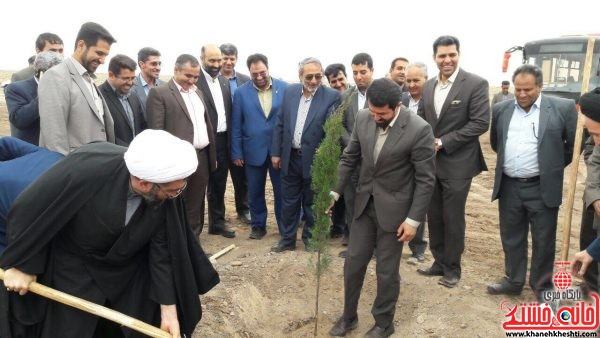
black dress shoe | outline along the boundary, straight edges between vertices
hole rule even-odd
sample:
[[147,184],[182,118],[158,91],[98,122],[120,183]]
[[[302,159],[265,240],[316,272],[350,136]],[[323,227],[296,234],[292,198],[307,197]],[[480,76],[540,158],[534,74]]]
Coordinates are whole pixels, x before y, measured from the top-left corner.
[[249,224],[251,223],[251,215],[248,209],[245,211],[236,213],[238,214],[237,218],[244,223]]
[[444,276],[443,271],[440,271],[432,268],[428,268],[426,269],[417,269],[417,273],[418,273],[425,276]]
[[376,325],[375,325],[366,333],[365,338],[383,338],[391,336],[394,332],[394,325],[392,324],[386,328],[382,328]]
[[294,246],[296,245],[285,245],[281,243],[277,243],[277,244],[271,247],[271,251],[277,253],[285,251],[294,251],[296,247]]
[[259,240],[263,238],[266,234],[267,233],[266,229],[258,228],[253,228],[249,236],[250,239],[254,239]]
[[328,333],[332,336],[345,336],[348,332],[353,330],[357,327],[358,323],[358,319],[356,316],[353,320],[347,321],[342,317],[337,320],[337,321]]
[[230,238],[234,238],[236,235],[234,230],[231,230],[224,226],[220,226],[222,227],[215,227],[209,228],[209,229],[208,233],[214,235],[222,235],[223,237]]
[[448,288],[455,288],[460,280],[460,278],[456,277],[450,277],[444,276],[438,280],[438,284],[442,285]]
[[495,295],[520,295],[523,289],[512,285],[507,281],[504,279],[500,281],[501,282],[491,284],[487,286],[487,290],[488,294]]

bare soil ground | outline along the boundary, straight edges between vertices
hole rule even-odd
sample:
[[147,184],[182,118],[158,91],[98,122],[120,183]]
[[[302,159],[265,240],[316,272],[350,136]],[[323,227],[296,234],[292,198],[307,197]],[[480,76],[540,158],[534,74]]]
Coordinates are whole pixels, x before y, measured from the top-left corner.
[[[236,219],[232,185],[229,183],[226,197],[228,222],[238,233],[234,240],[202,233],[200,241],[207,252],[214,253],[231,244],[235,244],[236,248],[219,259],[216,265],[222,282],[202,298],[204,315],[193,337],[312,337],[315,312],[314,305],[316,283],[310,261],[317,254],[304,252],[302,242],[298,240],[297,251],[274,254],[269,249],[279,238],[271,207],[266,237],[259,241],[247,239],[251,229]],[[507,298],[510,304],[533,300],[533,293],[528,287],[520,297],[489,296],[486,292],[486,285],[503,276],[503,256],[499,236],[497,202],[490,202],[496,156],[489,146],[489,137],[487,133],[480,138],[489,170],[474,178],[467,204],[466,248],[463,257],[463,276],[458,287],[451,289],[438,285],[436,278],[425,278],[416,273],[417,267],[405,263],[411,252],[405,248],[400,269],[402,278],[400,296],[397,306],[395,321],[396,332],[392,337],[504,337],[501,326],[506,311],[500,309],[500,303]],[[318,337],[328,337],[327,332],[341,313],[343,306],[343,260],[336,255],[343,248],[339,239],[331,241],[332,264],[322,283],[321,304],[318,316],[319,320]],[[347,337],[361,337],[374,323],[370,311],[376,292],[375,260],[368,267],[359,307],[359,327]],[[571,233],[570,258],[578,248],[581,199],[585,176],[585,166],[580,162]],[[0,135],[9,135],[8,121],[3,92],[0,90]],[[558,229],[557,260],[562,246],[562,216],[565,211],[561,209]],[[0,72],[0,83],[10,77],[10,72]],[[432,263],[431,255],[426,252],[425,268]],[[269,188],[268,197],[272,202],[272,196]]]

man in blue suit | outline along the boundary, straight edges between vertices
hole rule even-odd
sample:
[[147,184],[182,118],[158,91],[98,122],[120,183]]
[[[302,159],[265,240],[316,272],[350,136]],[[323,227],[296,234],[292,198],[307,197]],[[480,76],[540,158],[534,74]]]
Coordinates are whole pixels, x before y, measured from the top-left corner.
[[292,84],[285,89],[281,111],[278,115],[273,135],[273,140],[271,149],[272,165],[281,170],[282,200],[282,225],[280,233],[281,239],[271,250],[275,252],[281,252],[287,250],[295,250],[296,242],[296,235],[301,205],[306,216],[306,220],[302,235],[302,239],[307,249],[309,233],[314,223],[314,217],[312,209],[313,197],[313,192],[311,188],[311,167],[316,149],[325,135],[323,126],[327,118],[340,101],[340,95],[338,91],[322,86],[323,69],[319,60],[314,58],[306,58],[299,63],[299,74],[300,84]]
[[63,58],[61,54],[51,51],[45,51],[38,54],[34,62],[34,76],[28,79],[14,82],[8,85],[5,90],[5,98],[8,110],[12,136],[32,144],[38,145],[39,141],[40,128],[38,94],[38,83],[43,73],[53,66],[62,62]]
[[[55,163],[63,157],[62,155],[28,143],[13,137],[2,137],[0,140],[0,255],[6,247],[6,229],[8,214],[13,202],[21,192],[27,188],[30,184]],[[20,82],[29,81],[25,80]]]
[[248,183],[248,196],[252,230],[249,238],[260,240],[266,235],[266,228],[267,210],[265,198],[265,187],[267,170],[270,177],[274,195],[275,215],[280,233],[282,232],[281,223],[281,188],[279,171],[272,166],[270,158],[270,149],[274,127],[282,103],[284,90],[288,84],[283,81],[270,77],[268,67],[268,58],[262,54],[253,54],[248,57],[247,62],[252,81],[247,82],[236,90],[233,101],[232,117],[231,156],[233,163],[239,167],[244,167]]

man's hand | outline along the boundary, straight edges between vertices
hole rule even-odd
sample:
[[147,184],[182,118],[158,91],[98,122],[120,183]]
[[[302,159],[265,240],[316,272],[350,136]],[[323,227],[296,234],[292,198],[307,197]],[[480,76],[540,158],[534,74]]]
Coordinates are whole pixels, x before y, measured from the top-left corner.
[[177,315],[176,305],[164,305],[160,304],[161,312],[161,322],[160,329],[169,332],[173,338],[181,338],[179,324],[178,320]]
[[593,202],[594,212],[595,210],[596,215],[599,215],[600,217],[600,200],[597,200]]
[[243,167],[244,165],[244,160],[238,159],[234,160],[233,161],[234,165],[238,166],[239,167]]
[[281,165],[281,158],[276,156],[272,156],[274,157],[271,157],[272,165],[275,169],[280,169]]
[[407,242],[413,239],[416,234],[417,228],[416,228],[405,222],[403,222],[398,228],[397,233],[398,241],[405,242]]
[[15,268],[11,268],[6,270],[4,274],[4,284],[8,291],[12,291],[17,292],[21,295],[24,295],[28,292],[30,283],[36,281],[36,276],[25,273]]
[[331,201],[329,206],[324,213],[330,217],[331,217],[333,213],[333,208],[336,201],[333,197],[331,197]]
[[441,140],[439,138],[435,138],[434,141],[434,145],[436,153],[437,152],[442,148]]
[[[573,261],[571,263],[572,269],[572,273],[578,276],[583,276],[589,266],[593,261],[592,257],[585,249],[575,254]],[[593,203],[595,204],[597,202],[597,201]]]

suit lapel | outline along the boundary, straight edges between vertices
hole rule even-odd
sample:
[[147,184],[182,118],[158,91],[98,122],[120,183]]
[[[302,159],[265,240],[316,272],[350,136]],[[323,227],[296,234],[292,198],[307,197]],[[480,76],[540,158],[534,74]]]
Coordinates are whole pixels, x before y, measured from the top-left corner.
[[385,165],[385,159],[387,158],[387,154],[394,149],[396,144],[400,138],[406,125],[408,121],[409,116],[411,112],[403,108],[402,107],[396,120],[393,127],[391,127],[384,143],[380,151],[376,165],[376,169],[381,165]]
[[174,98],[190,121],[191,122],[192,120],[185,104],[181,95],[181,94],[178,89],[174,82],[173,81],[175,80],[170,80],[169,83],[169,87]]
[[118,112],[123,118],[132,133],[134,127],[130,124],[134,121],[130,121],[122,104],[118,98],[116,94],[112,89],[108,83],[106,83],[106,87],[105,87],[107,95],[107,99],[111,101],[112,105],[118,110]]
[[324,90],[321,85],[313,97],[307,115],[306,119],[304,124],[302,133],[304,134],[307,129],[309,125],[315,117],[316,113],[317,114],[316,110],[320,107],[321,101],[324,94],[323,93]]
[[[432,78],[434,79],[429,80],[427,84],[424,89],[423,97],[427,97],[432,98],[427,102],[423,103],[427,105],[424,109],[426,113],[425,118],[429,121],[431,125],[433,130],[435,131],[438,120],[437,115],[435,109],[435,105],[434,100],[435,102],[434,94],[435,86],[437,82],[436,78]],[[430,116],[427,116],[427,113],[430,113]]]
[[502,144],[502,149],[505,149],[507,139],[508,131],[510,126],[510,122],[512,118],[514,111],[514,105],[508,105],[506,109],[502,112],[502,116],[501,125],[499,126],[501,131],[502,131],[502,136],[501,140]]
[[546,100],[544,96],[542,96],[540,104],[539,120],[538,135],[539,135],[538,140],[538,145],[540,144],[544,136],[546,128],[547,128],[549,118],[552,107],[550,105],[548,100]]
[[[93,112],[96,117],[97,117],[104,123],[103,118],[99,115],[99,111],[95,103],[89,88],[85,83],[83,77],[78,73],[73,61],[67,58],[65,62],[70,72],[72,80],[75,82],[81,91]],[[93,89],[98,90],[95,84]]]
[[464,71],[460,70],[459,69],[459,73],[458,73],[454,83],[453,83],[451,88],[442,106],[439,116],[438,121],[441,120],[451,103],[455,99],[459,92],[461,87],[463,86],[462,82],[465,80]]

